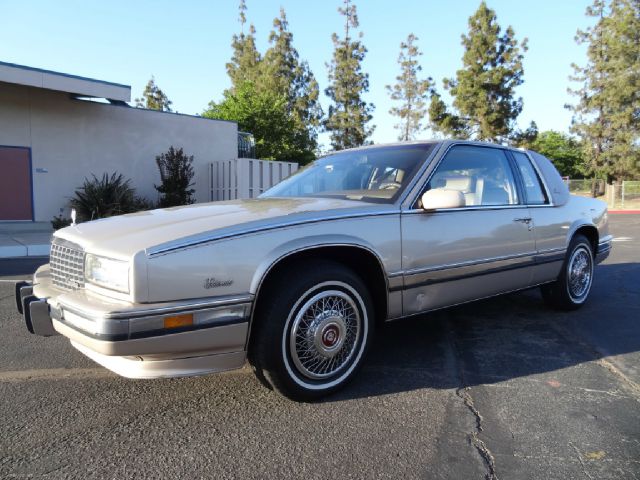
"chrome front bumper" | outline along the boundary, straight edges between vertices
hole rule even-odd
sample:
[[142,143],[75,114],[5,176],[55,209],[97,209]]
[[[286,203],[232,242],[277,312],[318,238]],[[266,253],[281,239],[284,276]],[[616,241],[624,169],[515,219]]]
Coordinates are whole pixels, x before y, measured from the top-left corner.
[[53,336],[59,334],[53,327],[52,320],[49,314],[49,305],[45,299],[40,299],[33,295],[33,288],[31,284],[27,282],[20,282],[16,284],[15,293],[17,310],[24,315],[25,324],[30,333],[42,336]]
[[[97,362],[123,376],[137,378],[169,377],[196,375],[243,367],[246,357],[245,350],[252,297],[242,296],[148,305],[134,304],[101,298],[85,291],[65,292],[57,289],[51,284],[47,265],[35,272],[33,285],[23,282],[16,285],[16,306],[23,315],[28,330],[32,333],[45,336],[61,334],[70,339],[73,346]],[[175,328],[166,326],[166,318],[185,314],[193,319],[193,324]]]
[[609,235],[600,240],[596,252],[595,259],[595,263],[598,264],[605,260],[609,255],[612,249],[612,244],[613,236]]

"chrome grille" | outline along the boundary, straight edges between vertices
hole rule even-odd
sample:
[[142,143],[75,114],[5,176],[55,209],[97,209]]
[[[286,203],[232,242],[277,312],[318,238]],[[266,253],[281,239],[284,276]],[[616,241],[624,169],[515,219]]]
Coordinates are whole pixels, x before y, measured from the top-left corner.
[[84,252],[82,247],[70,242],[58,239],[54,239],[51,246],[50,259],[50,272],[54,286],[67,290],[76,290],[84,287]]

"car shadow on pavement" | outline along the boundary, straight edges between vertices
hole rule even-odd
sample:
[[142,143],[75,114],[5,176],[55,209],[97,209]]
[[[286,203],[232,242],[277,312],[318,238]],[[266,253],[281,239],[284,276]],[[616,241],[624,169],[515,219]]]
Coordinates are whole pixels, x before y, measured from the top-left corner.
[[40,256],[36,257],[1,258],[0,259],[0,277],[5,276],[21,276],[24,278],[31,278],[34,272],[42,265],[46,264],[49,260],[49,256]]
[[602,265],[597,267],[590,299],[581,309],[571,312],[560,312],[547,307],[537,289],[496,297],[387,324],[378,328],[375,340],[361,370],[352,383],[342,391],[326,399],[327,402],[391,394],[425,388],[438,389],[454,389],[501,382],[515,378],[555,371],[608,356],[640,351],[640,326],[633,320],[640,312],[640,263]]

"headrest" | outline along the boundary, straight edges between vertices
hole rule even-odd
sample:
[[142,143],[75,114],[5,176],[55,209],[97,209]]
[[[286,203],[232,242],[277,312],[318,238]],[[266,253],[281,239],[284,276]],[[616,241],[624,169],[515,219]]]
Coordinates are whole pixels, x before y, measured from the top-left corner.
[[468,176],[457,176],[455,177],[446,177],[445,180],[446,181],[445,186],[446,189],[455,190],[463,192],[467,192],[471,191],[472,182],[472,178]]

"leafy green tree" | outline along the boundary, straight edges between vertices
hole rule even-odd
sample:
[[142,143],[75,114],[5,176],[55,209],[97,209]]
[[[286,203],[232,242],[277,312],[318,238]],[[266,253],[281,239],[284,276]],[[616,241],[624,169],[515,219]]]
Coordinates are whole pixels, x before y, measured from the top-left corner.
[[145,108],[155,110],[171,112],[172,111],[171,107],[172,103],[164,92],[156,85],[153,75],[145,87],[141,98],[136,98],[135,101],[136,107],[141,108]]
[[355,147],[365,144],[375,127],[366,125],[371,121],[374,105],[362,100],[362,94],[367,92],[369,88],[368,74],[362,71],[362,62],[366,56],[367,50],[361,41],[363,33],[359,32],[354,36],[354,30],[359,27],[356,6],[349,0],[344,0],[344,8],[338,8],[339,13],[344,16],[344,37],[340,38],[335,32],[332,36],[334,50],[332,60],[327,66],[329,71],[328,76],[330,85],[324,92],[331,100],[325,125],[326,130],[330,133],[331,143],[335,150]]
[[453,110],[449,109],[437,92],[433,92],[429,111],[432,128],[445,134],[463,138],[473,137],[477,139],[498,141],[508,138],[514,129],[514,123],[522,109],[523,103],[521,98],[515,98],[515,88],[523,83],[523,52],[527,50],[527,40],[520,42],[516,40],[514,30],[510,26],[503,32],[497,21],[496,14],[483,1],[475,13],[469,19],[469,33],[462,36],[462,44],[465,50],[463,57],[463,67],[456,72],[456,79],[443,79],[444,87],[453,98]]
[[529,126],[524,130],[519,129],[512,133],[510,140],[513,145],[518,147],[527,149],[531,149],[539,134],[537,125],[535,121],[531,121]]
[[300,59],[299,54],[293,45],[293,35],[290,31],[285,11],[281,8],[279,17],[274,18],[272,30],[269,37],[270,48],[266,51],[261,64],[261,73],[258,83],[258,88],[270,91],[287,99],[287,111],[293,122],[295,131],[294,138],[298,149],[303,152],[303,156],[299,159],[300,163],[306,163],[314,158],[313,152],[317,147],[317,137],[323,113],[319,101],[319,86],[307,62]]
[[399,123],[394,126],[399,132],[398,140],[404,141],[413,140],[423,128],[422,121],[427,113],[427,97],[433,86],[432,78],[420,79],[417,75],[423,70],[418,60],[422,54],[415,42],[419,39],[412,33],[408,35],[406,42],[400,43],[400,53],[398,59],[401,72],[396,78],[397,82],[392,86],[387,84],[386,88],[392,100],[401,104],[390,109],[389,113],[399,118]]
[[573,177],[582,177],[584,173],[584,156],[583,145],[577,140],[570,136],[560,132],[550,130],[539,133],[537,137],[531,144],[530,149],[536,151],[550,159],[563,176]]
[[232,48],[233,52],[231,61],[226,64],[227,72],[232,82],[232,89],[236,88],[240,85],[247,81],[256,83],[260,76],[260,68],[261,56],[256,47],[255,35],[256,31],[253,24],[249,24],[249,34],[244,34],[244,28],[247,21],[246,16],[246,12],[247,8],[245,0],[240,0],[239,11],[239,22],[241,25],[241,33],[233,35],[232,44]]
[[185,154],[182,148],[175,149],[172,145],[167,152],[156,156],[156,163],[160,172],[161,181],[161,185],[154,185],[155,189],[161,194],[159,205],[161,207],[169,207],[185,205],[194,203],[193,194],[195,190],[188,187],[194,186],[192,182],[194,176],[193,161],[194,156],[189,156]]
[[609,4],[604,0],[596,0],[586,10],[586,15],[597,20],[594,26],[577,32],[576,41],[580,44],[587,44],[587,64],[583,67],[573,64],[574,75],[570,78],[580,84],[576,90],[569,91],[579,98],[575,105],[569,106],[574,114],[572,129],[583,141],[585,152],[585,174],[615,180],[637,178],[640,174],[640,88],[640,3],[636,0],[612,0]]
[[252,82],[245,82],[237,87],[234,91],[229,90],[224,93],[224,98],[220,103],[210,102],[209,109],[202,113],[204,117],[234,121],[238,123],[239,129],[253,134],[256,142],[256,155],[262,159],[290,161],[295,161],[304,155],[296,142],[294,123],[287,110],[287,98],[283,95],[278,95],[268,90],[258,90]]

